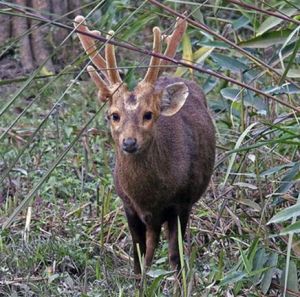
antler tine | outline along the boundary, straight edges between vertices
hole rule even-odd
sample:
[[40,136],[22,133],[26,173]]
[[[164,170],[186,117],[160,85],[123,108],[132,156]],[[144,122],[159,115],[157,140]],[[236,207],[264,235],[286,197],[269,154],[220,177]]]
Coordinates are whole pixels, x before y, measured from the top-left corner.
[[[167,42],[167,47],[164,53],[164,55],[169,57],[173,59],[176,53],[176,50],[186,30],[187,26],[187,22],[186,20],[181,18],[177,18],[176,21],[175,27],[173,33],[165,38],[166,44]],[[164,71],[164,66],[165,66],[170,62],[162,59],[161,63],[161,67],[162,66],[159,71],[160,72]]]
[[[84,49],[89,56],[94,65],[100,70],[102,71],[106,78],[108,77],[107,72],[106,70],[107,66],[105,59],[98,53],[98,50],[96,45],[94,39],[89,36],[87,36],[79,33],[77,34]],[[95,31],[90,31],[86,25],[84,21],[86,19],[82,16],[77,16],[75,19],[75,25],[74,23],[75,28],[80,30],[80,31],[92,34],[96,36],[100,36],[101,32],[94,30]]]
[[109,96],[110,98],[111,93],[106,83],[100,76],[97,72],[95,68],[92,66],[88,66],[87,69],[88,72],[95,84],[99,91],[98,93],[98,97],[99,97],[101,101],[105,101]]
[[[107,69],[110,82],[113,84],[119,83],[120,85],[122,82],[122,80],[120,76],[117,68],[117,64],[115,54],[114,45],[107,43],[105,49],[105,56],[107,64],[108,69]],[[109,31],[109,36],[108,34],[107,39],[112,38],[110,37],[114,35],[114,31]]]
[[[142,83],[146,83],[154,85],[155,81],[157,80],[157,78],[159,71],[160,59],[156,57],[152,56],[150,62],[149,67],[145,76],[142,82]],[[154,27],[153,30],[154,39],[153,44],[153,52],[156,53],[161,53],[161,32],[159,28],[158,27]]]

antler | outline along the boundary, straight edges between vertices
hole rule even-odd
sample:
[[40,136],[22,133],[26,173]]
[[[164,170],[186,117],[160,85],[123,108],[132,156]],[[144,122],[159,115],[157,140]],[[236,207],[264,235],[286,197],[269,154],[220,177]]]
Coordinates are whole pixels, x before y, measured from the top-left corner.
[[[172,58],[175,56],[176,50],[185,32],[187,27],[187,23],[185,19],[177,18],[174,30],[172,34],[165,37],[165,40],[167,44],[167,47],[164,53],[165,56]],[[144,79],[142,80],[140,84],[154,85],[156,81],[159,74],[163,71],[165,67],[170,61],[162,60],[157,57],[152,56],[150,62],[149,67],[146,74]],[[160,54],[161,52],[161,32],[158,27],[154,27],[153,30],[154,37],[153,48],[153,52]]]
[[[171,35],[165,36],[165,42],[167,43],[167,47],[164,53],[164,55],[169,57],[173,59],[176,53],[176,50],[186,30],[187,26],[187,21],[184,19],[177,17],[175,27],[173,32]],[[170,62],[166,60],[162,60],[161,63],[161,67],[159,73],[163,71],[165,66]]]
[[[145,83],[147,84],[154,85],[154,84],[157,79],[157,78],[159,71],[160,59],[156,57],[152,56],[150,62],[146,75],[141,84]],[[153,52],[156,53],[161,53],[161,32],[159,27],[154,27],[153,30],[154,39],[153,44]]]
[[[108,43],[106,44],[105,49],[105,59],[99,54],[94,39],[89,36],[83,34],[77,33],[77,34],[84,49],[97,69],[101,71],[105,78],[105,80],[101,78],[101,77],[93,66],[88,66],[87,70],[99,90],[99,96],[102,101],[106,100],[106,98],[111,96],[116,87],[119,87],[122,82],[121,78],[117,69],[117,65],[115,55],[114,46]],[[77,16],[75,19],[75,28],[82,32],[92,34],[96,37],[102,35],[98,30],[90,31],[85,23],[85,18],[82,16]],[[107,38],[111,38],[114,33],[113,31],[110,31]]]

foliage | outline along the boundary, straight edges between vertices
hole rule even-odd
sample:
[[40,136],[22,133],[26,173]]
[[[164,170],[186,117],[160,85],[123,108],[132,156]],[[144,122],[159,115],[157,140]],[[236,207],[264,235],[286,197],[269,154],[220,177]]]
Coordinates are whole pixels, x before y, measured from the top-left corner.
[[[285,296],[299,296],[299,229],[300,178],[299,81],[299,4],[295,1],[237,1],[171,1],[159,1],[164,5],[180,13],[187,11],[187,16],[197,23],[189,26],[180,50],[186,63],[214,71],[209,75],[194,68],[179,67],[175,74],[196,81],[204,88],[215,124],[218,138],[218,153],[215,172],[210,188],[194,209],[186,242],[181,245],[181,261],[185,263],[181,281],[176,283],[168,265],[166,241],[162,240],[152,270],[146,273],[140,282],[134,278],[130,261],[131,249],[130,238],[120,200],[115,195],[111,172],[113,161],[113,146],[105,122],[105,106],[100,106],[96,99],[96,91],[82,67],[88,60],[81,51],[69,65],[64,65],[57,74],[46,75],[44,65],[23,77],[2,77],[0,93],[0,223],[5,225],[0,234],[0,291],[3,296],[176,296],[278,296],[285,290]],[[168,32],[175,22],[175,14],[158,7],[151,1],[128,1],[85,1],[82,9],[88,17],[88,22],[101,31],[115,30],[117,40],[134,45],[141,49],[151,49],[151,28],[156,24]],[[144,54],[117,48],[120,70],[129,86],[134,86],[143,74],[149,57]],[[9,39],[1,48],[0,57],[8,54],[18,62],[18,42]],[[1,1],[0,14],[17,14],[8,3]],[[242,82],[246,86],[237,85],[227,78]],[[57,28],[50,21],[45,25],[50,29]],[[250,87],[261,90],[266,96],[256,93]],[[66,18],[64,24],[71,28],[71,21]],[[221,73],[225,78],[216,78],[213,73]],[[64,49],[65,43],[57,44],[57,49]],[[5,67],[4,60],[0,58],[0,66]],[[196,24],[206,24],[202,29]],[[272,97],[289,105],[283,105]]]

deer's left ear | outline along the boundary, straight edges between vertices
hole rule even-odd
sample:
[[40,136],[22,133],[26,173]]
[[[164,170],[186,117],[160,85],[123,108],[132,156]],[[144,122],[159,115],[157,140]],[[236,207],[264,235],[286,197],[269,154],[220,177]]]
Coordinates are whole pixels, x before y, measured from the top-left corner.
[[181,109],[185,102],[189,94],[189,92],[188,88],[184,82],[179,82],[169,85],[163,90],[160,105],[161,110],[161,114],[165,116],[171,116],[175,114]]

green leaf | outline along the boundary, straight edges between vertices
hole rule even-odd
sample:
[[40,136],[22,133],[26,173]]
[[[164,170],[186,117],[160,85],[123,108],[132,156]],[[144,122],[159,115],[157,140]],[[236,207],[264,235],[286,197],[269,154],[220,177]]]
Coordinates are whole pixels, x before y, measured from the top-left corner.
[[273,174],[277,173],[284,169],[288,168],[293,167],[295,163],[293,162],[291,163],[285,164],[273,167],[268,169],[269,170],[264,171],[261,173],[260,174],[261,177],[266,177]]
[[222,54],[213,53],[211,56],[216,63],[220,66],[226,69],[228,69],[234,72],[240,73],[241,71],[245,71],[248,69],[247,65],[239,61],[235,58],[230,57]]
[[[261,247],[263,248],[259,248],[255,254],[253,261],[253,271],[258,271],[262,269],[263,269],[264,266],[268,259],[267,258],[267,254],[265,250],[265,248]],[[252,279],[255,284],[259,282],[261,274],[256,274],[256,275],[252,277]]]
[[[295,162],[297,163],[294,163],[293,167],[289,169],[285,176],[281,179],[281,183],[280,187],[275,191],[278,193],[284,193],[288,191],[294,183],[294,180],[296,180],[298,175],[300,171],[300,162]],[[299,135],[295,136],[296,137]]]
[[[284,70],[284,65],[283,59],[284,61],[283,55],[283,51],[285,47],[288,47],[288,44],[284,44],[282,49],[280,50],[279,55],[282,67],[284,71],[283,72],[282,76],[279,82],[279,85],[281,85],[285,79],[287,77],[296,77],[296,78],[300,76],[300,72],[299,71],[295,69],[291,69],[291,68],[295,61],[296,56],[298,52],[300,45],[300,39],[298,39],[295,45],[292,53],[290,57],[289,58],[288,64]],[[299,35],[299,31],[297,27],[297,31],[295,31],[291,34],[295,34]],[[293,36],[289,37],[292,38],[292,37]]]
[[[292,32],[292,30],[286,29],[285,30],[275,31],[265,33],[257,37],[239,43],[239,46],[247,48],[256,48],[254,49],[261,48],[265,48],[276,45],[277,44],[283,44],[290,35]],[[291,41],[293,41],[297,39],[297,38],[295,35]]]
[[[196,61],[194,62],[198,64],[200,63],[203,63],[207,57],[209,57],[211,53],[214,49],[214,47],[202,47],[193,53],[192,61]],[[175,75],[181,77],[187,72],[189,68],[185,67],[178,67],[176,72]]]
[[243,15],[242,17],[241,15],[241,17],[237,19],[232,22],[232,27],[236,30],[237,30],[244,27],[250,23],[250,19],[247,17]]
[[270,88],[264,90],[264,92],[269,93],[273,95],[280,94],[299,94],[300,92],[300,88],[296,86],[293,84],[288,83],[281,86],[278,86]]
[[[191,42],[189,36],[186,34],[184,34],[182,39],[183,51],[182,60],[188,64],[191,64],[193,61],[193,55]],[[181,77],[187,71],[187,68],[185,67],[178,67],[175,73],[175,76]],[[189,68],[188,69],[191,73],[193,73],[193,69]]]
[[172,272],[166,270],[160,269],[156,269],[154,270],[152,269],[148,271],[147,274],[149,276],[152,278],[157,278],[157,277],[170,275],[174,272]]
[[290,225],[283,229],[280,233],[280,235],[285,235],[289,233],[293,233],[300,232],[300,221],[298,221]]
[[[300,69],[289,69],[286,74],[286,77],[291,78],[300,78]],[[285,71],[284,71],[281,69],[278,68],[274,70],[278,71],[277,72],[283,75]],[[284,78],[285,80],[285,75]],[[299,43],[300,45],[300,42]]]
[[[273,16],[269,16],[271,17],[266,18],[264,22],[262,23],[261,24],[257,30],[257,36],[261,35],[271,29],[275,27],[284,21],[284,20],[281,19]],[[285,9],[281,9],[280,12],[288,16],[291,16],[297,13],[299,11],[295,8],[283,8]]]
[[255,238],[252,242],[250,246],[247,255],[248,253],[247,257],[249,261],[251,267],[251,271],[253,270],[254,260],[256,254],[258,249],[259,240],[258,236],[257,238]]
[[284,209],[270,219],[270,221],[266,224],[277,223],[282,222],[287,220],[293,217],[294,216],[300,216],[300,204],[296,204],[298,205],[294,205],[285,209]]
[[[296,293],[299,292],[299,285],[297,273],[297,267],[295,262],[294,261],[290,261],[288,269],[287,284],[287,289],[292,291]],[[284,287],[285,280],[286,274],[286,270],[285,268],[284,273],[282,273],[280,283],[281,283],[281,287]],[[292,297],[296,295],[294,294],[289,294],[287,291],[285,295],[287,297]]]
[[220,283],[221,287],[222,286],[229,284],[236,283],[246,277],[248,275],[244,272],[238,271],[233,271],[224,277]]
[[[256,96],[254,96],[253,92],[245,91],[244,100],[244,105],[247,107],[254,107],[256,110],[261,111],[265,111],[267,110],[267,106],[263,100]],[[228,87],[229,88],[224,88],[220,91],[222,96],[227,99],[234,101],[239,100],[242,93],[242,90]]]
[[201,47],[196,51],[194,52],[193,57],[193,61],[196,61],[196,63],[200,63],[204,61],[212,52],[214,49],[214,47]]
[[164,277],[169,274],[170,276],[170,272],[168,272],[161,270],[157,270],[153,271],[153,270],[151,271],[155,273],[153,275],[150,270],[147,274],[147,275],[151,275],[150,276],[155,278],[152,282],[150,286],[147,289],[147,295],[145,296],[156,296],[154,295],[157,290],[158,289],[160,288],[160,284]]
[[267,262],[266,265],[270,267],[266,273],[265,273],[261,282],[260,287],[263,293],[266,294],[270,287],[275,270],[278,260],[278,254],[274,253],[272,253]]
[[[189,35],[185,33],[183,36],[182,41],[183,49],[183,53],[182,58],[185,62],[189,63],[189,64],[193,62],[193,55],[191,41]],[[193,72],[193,69],[190,69],[191,73]]]
[[[250,125],[245,130],[238,139],[234,148],[234,149],[238,149],[241,145],[244,139],[254,126],[258,124],[258,122],[255,122]],[[223,186],[225,185],[229,176],[234,163],[235,159],[237,155],[237,153],[233,153],[230,159],[226,174],[224,179]]]

